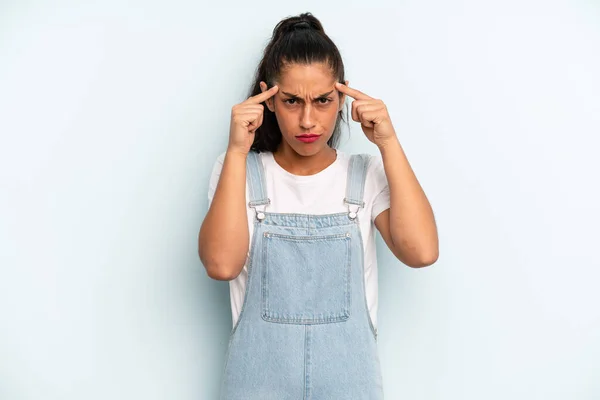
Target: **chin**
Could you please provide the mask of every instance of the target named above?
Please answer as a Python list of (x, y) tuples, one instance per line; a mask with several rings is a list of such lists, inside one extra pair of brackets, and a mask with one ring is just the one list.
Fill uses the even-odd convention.
[(313, 156), (319, 153), (328, 147), (326, 143), (322, 144), (323, 143), (315, 144), (317, 143), (306, 145), (301, 143), (300, 145), (296, 145), (290, 146), (297, 154), (301, 156), (308, 157)]
[(301, 156), (308, 157), (313, 156), (317, 154), (325, 149), (329, 148), (327, 143), (331, 137), (322, 138), (315, 142), (309, 144), (305, 144), (299, 141), (294, 137), (288, 139), (284, 137), (283, 141), (285, 146), (292, 149), (295, 153)]

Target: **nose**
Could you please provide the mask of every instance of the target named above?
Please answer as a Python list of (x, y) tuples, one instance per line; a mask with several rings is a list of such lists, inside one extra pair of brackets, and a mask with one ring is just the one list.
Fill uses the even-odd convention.
[(313, 111), (311, 104), (307, 104), (303, 107), (300, 121), (300, 125), (302, 129), (308, 129), (306, 130), (313, 128), (315, 125)]

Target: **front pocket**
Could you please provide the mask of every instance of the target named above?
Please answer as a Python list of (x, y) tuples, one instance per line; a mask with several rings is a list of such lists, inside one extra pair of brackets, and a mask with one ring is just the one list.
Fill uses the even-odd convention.
[(321, 236), (300, 236), (284, 235), (266, 232), (263, 239), (263, 252), (264, 267), (261, 275), (262, 303), (262, 318), (267, 321), (280, 323), (303, 324), (312, 324), (342, 322), (350, 317), (350, 281), (351, 277), (350, 260), (350, 233)]

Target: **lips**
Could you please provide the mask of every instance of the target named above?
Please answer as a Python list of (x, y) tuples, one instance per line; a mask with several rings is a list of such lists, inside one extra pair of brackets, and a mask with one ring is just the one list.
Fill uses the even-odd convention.
[(297, 135), (296, 138), (300, 141), (301, 141), (305, 143), (311, 143), (317, 140), (321, 136), (317, 134), (303, 134), (301, 135)]

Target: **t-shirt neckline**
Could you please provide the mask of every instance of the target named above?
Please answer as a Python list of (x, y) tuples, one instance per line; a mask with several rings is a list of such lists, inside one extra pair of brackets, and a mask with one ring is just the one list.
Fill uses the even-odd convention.
[(331, 171), (334, 170), (341, 161), (341, 157), (342, 157), (344, 153), (336, 149), (336, 158), (333, 163), (328, 166), (322, 170), (314, 174), (308, 175), (299, 175), (293, 174), (286, 170), (280, 165), (276, 161), (272, 152), (265, 152), (264, 155), (267, 155), (270, 161), (273, 165), (275, 169), (279, 174), (284, 176), (297, 182), (310, 181), (317, 179), (327, 174)]

